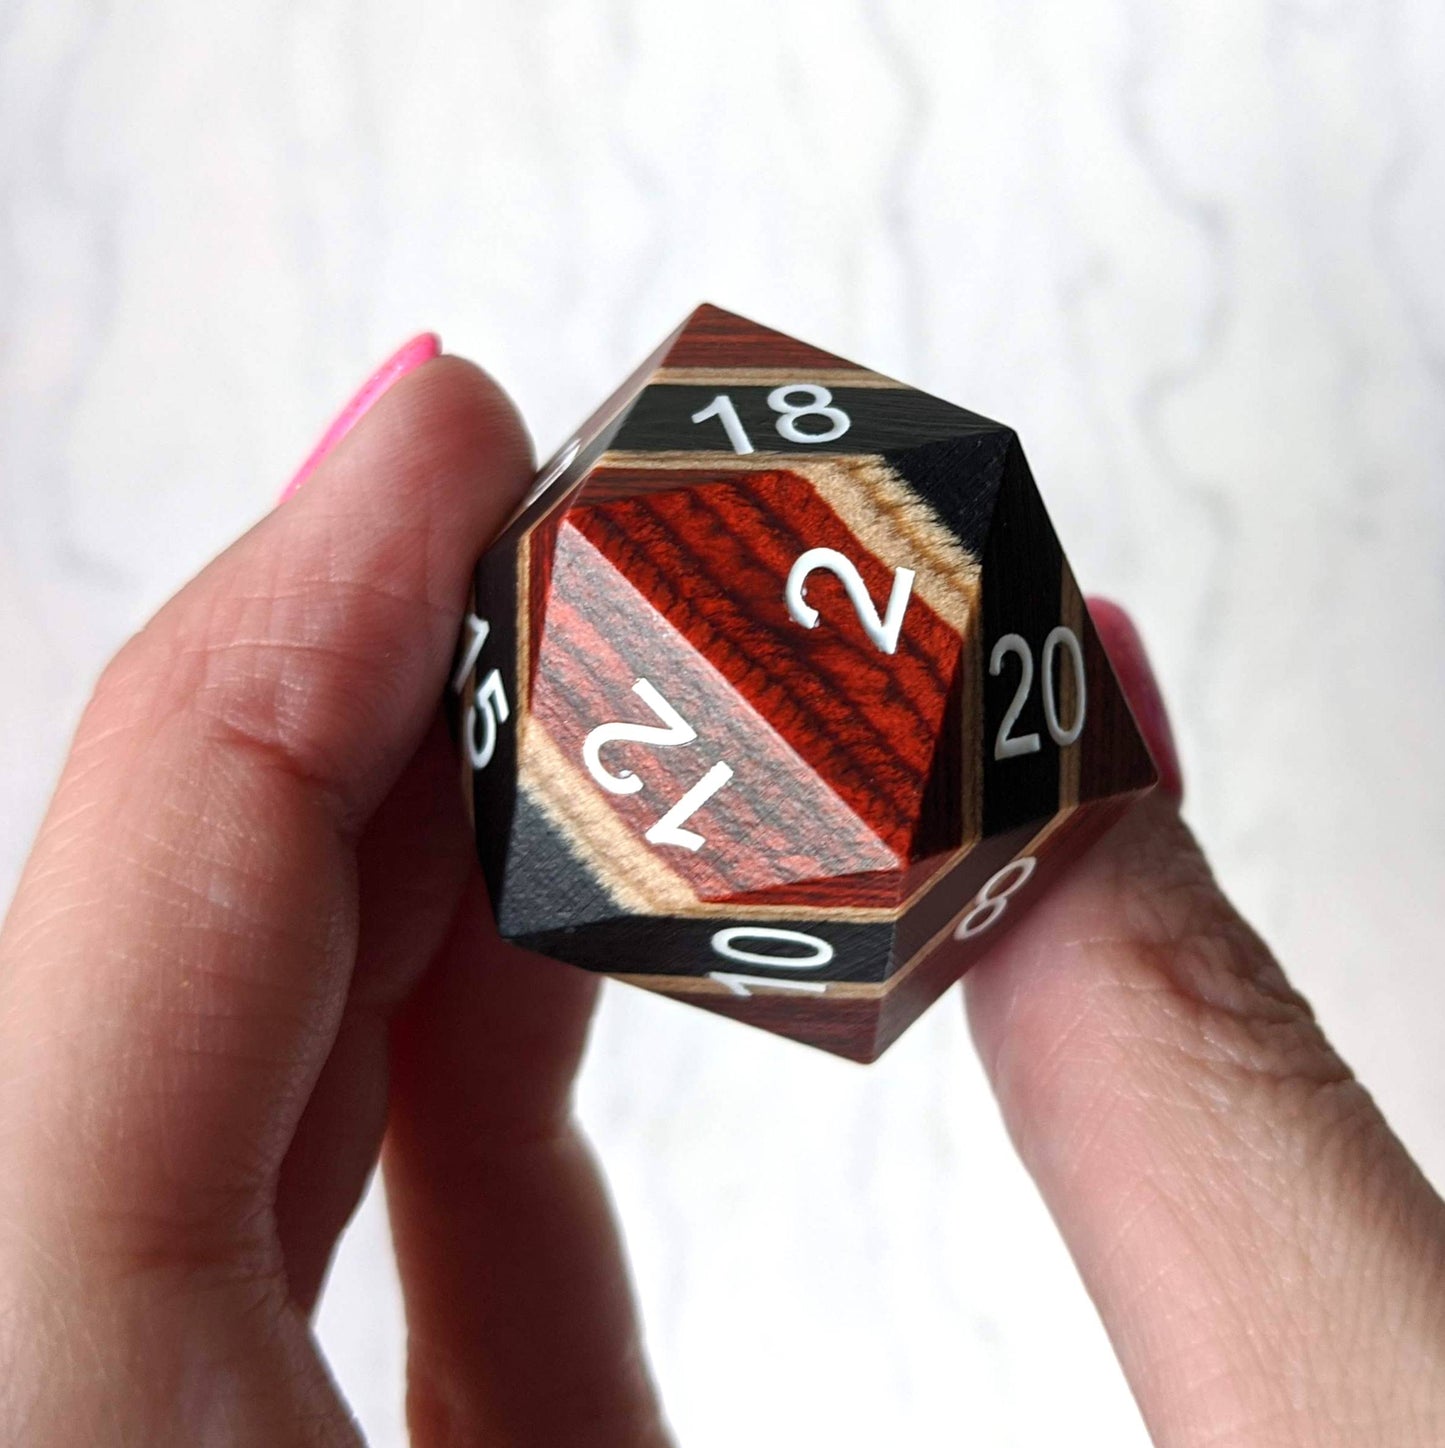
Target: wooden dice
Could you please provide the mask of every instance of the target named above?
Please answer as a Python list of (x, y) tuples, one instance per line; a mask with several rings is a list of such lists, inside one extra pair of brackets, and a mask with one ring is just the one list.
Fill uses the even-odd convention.
[(479, 564), (452, 691), (480, 857), (502, 935), (540, 953), (616, 977), (857, 1060), (874, 1060), (1156, 775), (1010, 429), (711, 306), (699, 307), (542, 471), (526, 502)]

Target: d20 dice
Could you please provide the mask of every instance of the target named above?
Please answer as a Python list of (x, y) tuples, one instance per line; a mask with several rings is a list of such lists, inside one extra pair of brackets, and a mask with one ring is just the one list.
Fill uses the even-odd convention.
[(453, 686), (478, 850), (502, 935), (530, 948), (856, 1059), (873, 1060), (1133, 797), (1153, 785), (1155, 771), (1095, 634), (1012, 430), (707, 305), (698, 309), (561, 450), (479, 567)]

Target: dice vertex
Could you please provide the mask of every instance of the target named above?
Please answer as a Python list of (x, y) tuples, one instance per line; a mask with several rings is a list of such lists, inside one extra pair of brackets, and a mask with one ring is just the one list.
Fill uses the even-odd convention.
[(1096, 635), (1013, 430), (711, 306), (700, 306), (560, 451), (478, 567), (453, 685), (467, 795), (500, 933), (520, 944), (854, 1059), (874, 1060), (1130, 801), (1155, 783), (1154, 767)]

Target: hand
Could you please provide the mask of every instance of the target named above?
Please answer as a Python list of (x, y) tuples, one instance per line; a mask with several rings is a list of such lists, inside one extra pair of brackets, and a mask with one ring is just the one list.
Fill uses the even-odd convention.
[(607, 1198), (568, 1106), (595, 992), (592, 977), (504, 947), (491, 932), (449, 740), (435, 718), (474, 558), (531, 480), (529, 442), (506, 397), (472, 366), (442, 357), (399, 379), (296, 493), (185, 588), (108, 668), (86, 713), (0, 943), (0, 1443), (33, 1448), (85, 1445), (353, 1444), (359, 1440), (307, 1326), (329, 1256), (387, 1132), (386, 1175), (409, 1324), (409, 1413), (418, 1444), (654, 1445), (664, 1442)]
[[(317, 464), (303, 489), (200, 575), (118, 656), (97, 688), (0, 941), (0, 1442), (48, 1444), (354, 1443), (357, 1437), (312, 1341), (307, 1321), (333, 1245), (386, 1134), (384, 1163), (409, 1325), (409, 1419), (418, 1445), (660, 1445), (667, 1441), (641, 1355), (625, 1271), (602, 1187), (569, 1115), (569, 1093), (594, 995), (589, 977), (503, 946), (490, 929), (447, 740), (434, 719), (472, 561), (526, 486), (531, 465), (523, 429), (498, 389), (465, 363), (440, 358), (405, 375)], [(1159, 1444), (1421, 1445), (1445, 1442), (1445, 1211), (1256, 939), (1220, 897), (1175, 810), (1176, 775), (1169, 790), (1130, 816), (1014, 928), (967, 980), (974, 1029), (1017, 1141), (1066, 1235)], [(1099, 606), (1095, 616), (1157, 753), (1172, 758), (1147, 665), (1126, 619)]]

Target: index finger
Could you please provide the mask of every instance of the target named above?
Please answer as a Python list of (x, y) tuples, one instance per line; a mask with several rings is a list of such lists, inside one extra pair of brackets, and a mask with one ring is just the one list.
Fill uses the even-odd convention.
[[(971, 1023), (1011, 1133), (1059, 1225), (1098, 1307), (1156, 1442), (1165, 1445), (1241, 1443), (1419, 1443), (1445, 1441), (1445, 1209), (1263, 944), (1223, 897), (1167, 791), (1138, 807), (965, 978)], [(1095, 615), (1127, 693), (1153, 690), (1141, 649), (1120, 617)], [(1145, 727), (1157, 709), (1135, 709)]]

